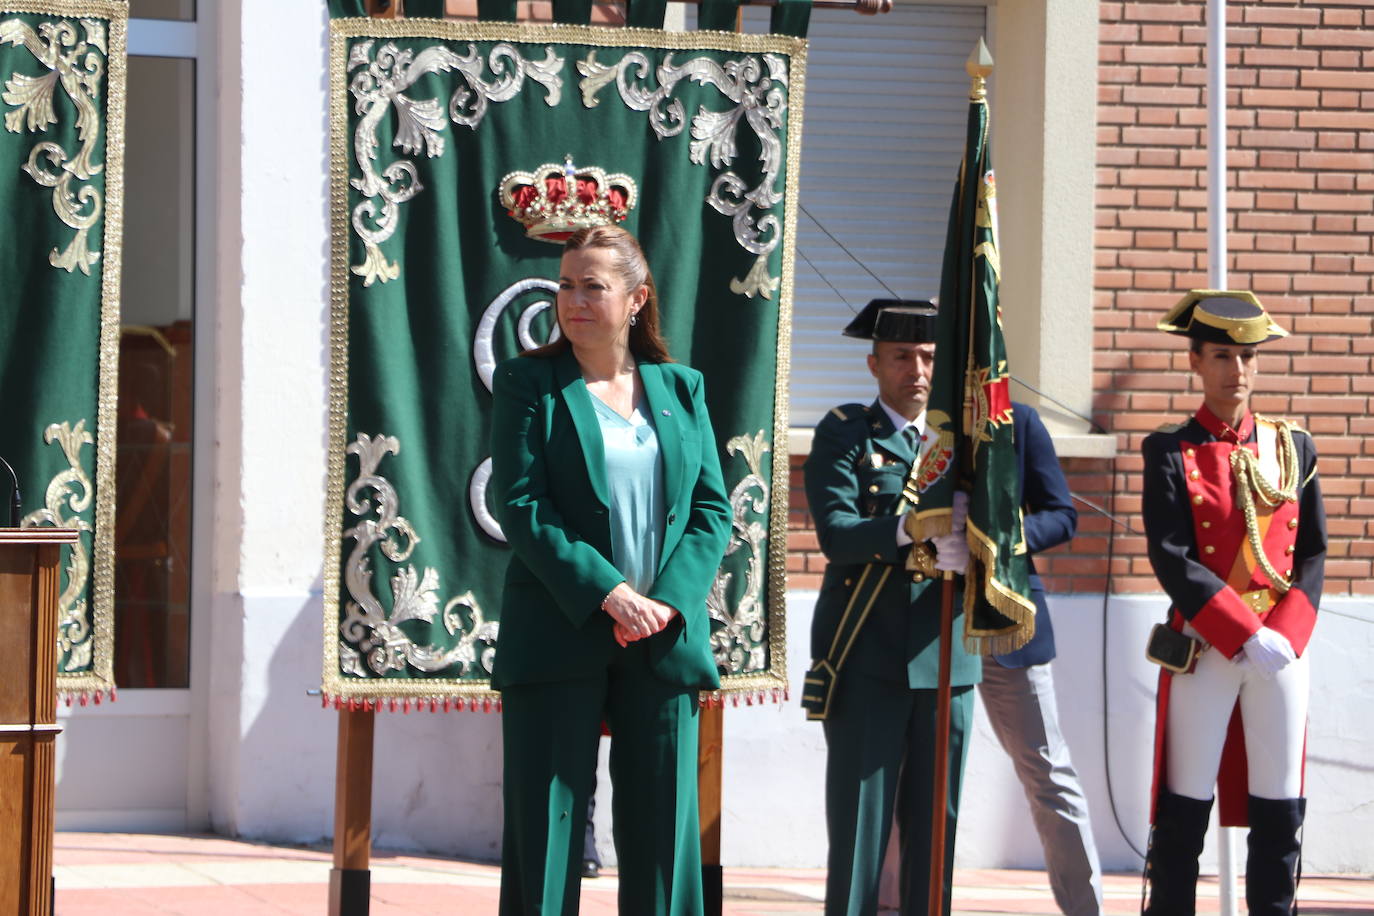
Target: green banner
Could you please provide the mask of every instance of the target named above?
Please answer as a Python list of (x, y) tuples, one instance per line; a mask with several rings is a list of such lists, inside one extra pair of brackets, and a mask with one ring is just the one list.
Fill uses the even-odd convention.
[(935, 368), (927, 422), (930, 429), (938, 432), (943, 465), (932, 467), (932, 481), (922, 492), (920, 520), (923, 537), (949, 532), (952, 493), (959, 488), (969, 493), (967, 536), (971, 559), (965, 598), (965, 645), (970, 653), (1001, 654), (1020, 648), (1034, 634), (1034, 605), (1030, 598), (1029, 570), (1018, 501), (1018, 465), (1015, 451), (1007, 359), (998, 299), (1000, 265), (997, 244), (995, 184), (987, 138), (989, 118), (984, 72), (971, 62), (972, 87), (968, 117), (966, 147), (950, 211), (940, 291)]
[(728, 552), (708, 601), (713, 647), (728, 693), (758, 695), (784, 691), (785, 538), (788, 488), (786, 390), (805, 41), (793, 38), (587, 27), (345, 18), (332, 21), (333, 285), (330, 492), (324, 638), (324, 694), (336, 702), (486, 702), (500, 622), (496, 617), (509, 552), (485, 490), (492, 470), (488, 445), (492, 372), (498, 362), (551, 339), (558, 263), (569, 222), (592, 216), (619, 222), (641, 239), (657, 281), (665, 331), (674, 358), (702, 371), (735, 519)]
[[(0, 223), (0, 391), (4, 391), (5, 423), (0, 428), (0, 454), (14, 467), (22, 490), (21, 525), (73, 527), (82, 533), (77, 545), (63, 548), (58, 640), (58, 691), (83, 700), (113, 691), (113, 550), (115, 407), (117, 376), (127, 3), (104, 0), (0, 0), (0, 70), (5, 130), (0, 133)], [(0, 491), (8, 497), (10, 481), (1, 475)]]

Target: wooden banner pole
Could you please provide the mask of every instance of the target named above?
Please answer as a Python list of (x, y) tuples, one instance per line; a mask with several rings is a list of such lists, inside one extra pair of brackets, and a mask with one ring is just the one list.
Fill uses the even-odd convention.
[(344, 709), (339, 712), (333, 852), (333, 867), (330, 873), (328, 916), (368, 916), (370, 903), (370, 855), (371, 795), (375, 712)]
[(720, 858), (721, 842), (723, 727), (724, 704), (711, 704), (700, 710), (699, 729), (698, 780), (702, 869), (705, 916), (721, 916), (723, 905), (723, 871)]
[(951, 646), (953, 631), (954, 574), (945, 570), (942, 583), (939, 677), (938, 681), (931, 833), (931, 852), (928, 905), (927, 913), (931, 916), (939, 916), (944, 913), (944, 896), (946, 829), (947, 824), (949, 739), (951, 712)]

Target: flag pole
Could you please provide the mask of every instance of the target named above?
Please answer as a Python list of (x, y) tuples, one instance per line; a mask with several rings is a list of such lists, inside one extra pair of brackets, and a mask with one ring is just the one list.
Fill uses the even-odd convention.
[(934, 916), (943, 915), (948, 788), (948, 756), (951, 710), (951, 647), (953, 632), (954, 572), (942, 571), (942, 584), (939, 647), (940, 652), (937, 697), (931, 831), (931, 855), (927, 914)]
[[(1208, 98), (1207, 182), (1208, 192), (1208, 282), (1211, 289), (1222, 290), (1228, 288), (1227, 264), (1228, 260), (1227, 230), (1228, 226), (1227, 191), (1227, 90), (1226, 67), (1227, 48), (1225, 0), (1207, 0), (1207, 76)], [(1237, 916), (1237, 868), (1235, 846), (1235, 830), (1219, 824), (1217, 837), (1220, 916)]]

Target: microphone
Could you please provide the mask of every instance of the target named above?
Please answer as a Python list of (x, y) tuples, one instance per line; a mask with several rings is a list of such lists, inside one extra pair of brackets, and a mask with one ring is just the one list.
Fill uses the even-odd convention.
[(9, 523), (11, 528), (19, 528), (22, 511), (22, 502), (21, 493), (17, 476), (13, 468), (4, 458), (0, 456), (0, 462), (9, 473), (12, 483), (12, 493)]

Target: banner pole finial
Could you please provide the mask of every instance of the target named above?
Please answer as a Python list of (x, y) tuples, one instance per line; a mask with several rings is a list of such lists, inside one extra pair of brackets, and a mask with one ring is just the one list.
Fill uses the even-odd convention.
[(966, 61), (966, 71), (972, 79), (970, 99), (976, 101), (980, 101), (986, 98), (986, 79), (992, 73), (994, 62), (982, 36)]

